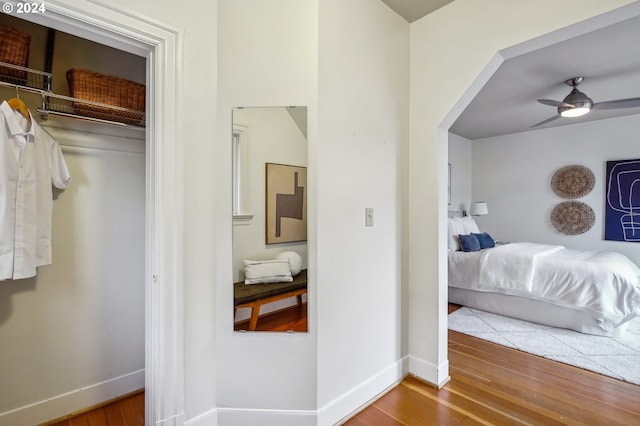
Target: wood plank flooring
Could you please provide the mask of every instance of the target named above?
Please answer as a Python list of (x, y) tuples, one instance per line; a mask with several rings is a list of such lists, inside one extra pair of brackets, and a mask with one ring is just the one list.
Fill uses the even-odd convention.
[[(501, 346), (456, 332), (449, 331), (449, 357), (451, 381), (439, 391), (414, 377), (407, 377), (403, 382), (343, 424), (350, 426), (494, 425), (618, 425), (623, 426), (640, 425), (640, 387), (605, 376)], [(144, 424), (144, 393), (139, 393), (126, 400), (115, 402), (114, 407), (106, 406), (80, 416), (61, 420), (48, 426), (127, 426)], [(264, 326), (288, 330), (296, 320), (296, 309), (268, 316), (270, 322)], [(304, 315), (304, 325), (306, 330), (306, 315)]]
[(50, 422), (46, 423), (40, 426), (144, 426), (145, 422), (145, 395), (144, 390), (140, 390), (124, 397), (96, 408), (83, 411), (83, 412)]
[[(307, 313), (307, 303), (303, 303), (301, 307), (296, 306), (260, 316), (255, 331), (277, 331), (284, 332), (288, 331), (299, 332), (305, 332), (308, 330)], [(245, 330), (248, 328), (249, 320), (236, 323), (233, 330), (238, 331)]]
[(640, 425), (640, 387), (605, 376), (501, 346), (456, 332), (449, 331), (449, 356), (451, 381), (439, 390), (411, 376), (344, 424), (348, 426), (479, 425)]

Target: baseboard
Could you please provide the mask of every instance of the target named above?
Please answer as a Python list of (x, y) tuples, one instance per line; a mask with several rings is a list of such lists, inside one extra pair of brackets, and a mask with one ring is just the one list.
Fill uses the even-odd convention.
[[(156, 420), (154, 426), (184, 426), (186, 423), (184, 419), (184, 412), (180, 412), (180, 413), (173, 415), (168, 418), (161, 420)], [(211, 425), (215, 425), (217, 423), (201, 423), (202, 425), (206, 424), (207, 426)]]
[(217, 423), (197, 423), (197, 426), (215, 424), (227, 426), (318, 426), (316, 419), (317, 415), (315, 410), (283, 410), (218, 408)]
[(409, 367), (408, 372), (439, 389), (443, 386), (450, 380), (449, 373), (449, 364), (448, 360), (443, 363), (439, 366), (416, 357), (409, 355)]
[(8, 411), (0, 413), (0, 425), (32, 425), (39, 424), (56, 419), (128, 393), (132, 392), (145, 386), (145, 370), (141, 369), (103, 382), (91, 385)]
[(334, 425), (344, 421), (353, 416), (402, 381), (408, 371), (408, 358), (404, 357), (385, 368), (378, 373), (318, 410), (317, 425)]
[(185, 421), (184, 426), (218, 426), (218, 409), (212, 409), (193, 418)]
[(310, 426), (339, 424), (356, 414), (385, 393), (391, 388), (401, 382), (408, 372), (408, 356), (395, 362), (378, 373), (318, 410), (272, 410), (228, 408), (219, 408), (187, 422), (185, 426), (223, 425), (228, 426)]

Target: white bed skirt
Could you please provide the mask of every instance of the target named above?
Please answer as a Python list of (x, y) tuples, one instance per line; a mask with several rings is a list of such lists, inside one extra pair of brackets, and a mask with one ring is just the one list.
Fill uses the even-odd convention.
[(569, 329), (588, 334), (616, 337), (622, 336), (627, 327), (627, 322), (615, 329), (607, 332), (602, 329), (588, 312), (576, 309), (562, 307), (545, 302), (527, 298), (497, 293), (483, 292), (453, 287), (448, 287), (448, 298), (449, 302), (493, 313), (549, 326)]

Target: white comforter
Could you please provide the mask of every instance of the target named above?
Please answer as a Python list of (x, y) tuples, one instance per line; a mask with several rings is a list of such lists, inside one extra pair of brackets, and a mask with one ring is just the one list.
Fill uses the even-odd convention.
[(552, 246), (529, 243), (513, 243), (471, 253), (459, 252), (451, 252), (449, 256), (449, 286), (485, 292), (494, 292), (529, 297), (562, 306), (588, 310), (605, 331), (612, 330), (640, 312), (640, 269), (625, 256), (619, 253), (607, 251), (596, 252), (567, 249), (561, 246)]

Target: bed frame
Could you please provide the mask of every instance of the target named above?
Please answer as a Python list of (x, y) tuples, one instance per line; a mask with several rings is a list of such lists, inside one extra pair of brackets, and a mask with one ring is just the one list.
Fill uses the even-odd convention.
[(626, 331), (628, 321), (615, 329), (607, 332), (602, 329), (588, 312), (572, 308), (559, 306), (549, 303), (523, 297), (508, 295), (499, 293), (483, 292), (453, 287), (448, 287), (448, 298), (449, 302), (497, 314), (553, 327), (570, 329), (589, 334), (613, 337), (620, 337)]

